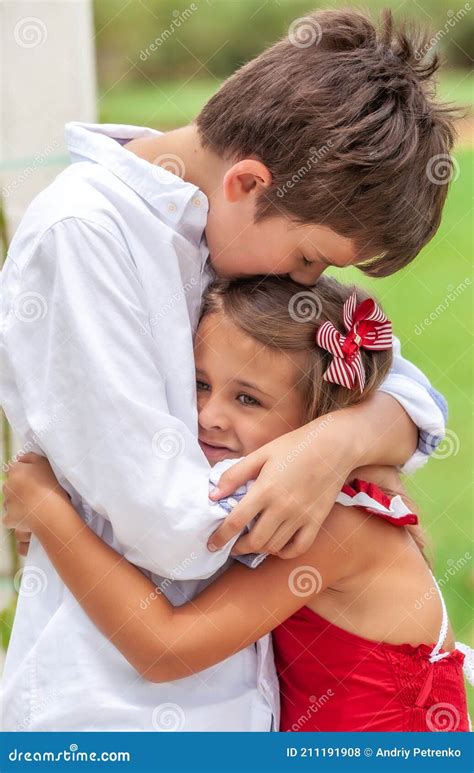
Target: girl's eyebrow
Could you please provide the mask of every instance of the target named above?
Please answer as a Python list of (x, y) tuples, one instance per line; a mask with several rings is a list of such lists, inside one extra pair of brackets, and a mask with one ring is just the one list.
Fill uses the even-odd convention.
[(266, 392), (256, 385), (249, 382), (243, 381), (239, 379), (235, 381), (235, 383), (244, 388), (251, 389), (257, 391), (266, 396), (273, 399), (273, 396)]

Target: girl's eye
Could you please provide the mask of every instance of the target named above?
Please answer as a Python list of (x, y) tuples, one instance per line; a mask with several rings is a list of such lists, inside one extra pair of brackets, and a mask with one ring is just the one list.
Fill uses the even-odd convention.
[(196, 387), (198, 391), (210, 390), (210, 386), (204, 382), (199, 380), (196, 380)]
[(261, 404), (259, 401), (247, 394), (240, 394), (237, 399), (238, 399), (241, 404), (247, 406), (260, 406)]
[(308, 260), (307, 258), (303, 256), (303, 263), (305, 267), (312, 265), (312, 261)]

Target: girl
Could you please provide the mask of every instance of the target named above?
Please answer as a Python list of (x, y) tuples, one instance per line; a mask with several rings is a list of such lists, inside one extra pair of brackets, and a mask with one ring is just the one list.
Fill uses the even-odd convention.
[[(456, 648), (440, 591), (424, 557), (416, 519), (399, 496), (390, 496), (375, 485), (356, 480), (345, 486), (311, 549), (302, 558), (285, 560), (270, 556), (255, 571), (235, 564), (192, 601), (174, 608), (142, 573), (100, 540), (83, 522), (60, 487), (46, 459), (28, 454), (10, 470), (6, 487), (7, 525), (34, 531), (61, 576), (88, 615), (145, 679), (158, 682), (175, 680), (207, 668), (272, 631), (281, 695), (281, 729), (299, 731), (392, 731), (469, 730), (462, 670), (464, 655)], [(391, 325), (374, 301), (325, 277), (309, 293), (313, 313), (303, 319), (297, 306), (302, 287), (286, 279), (268, 277), (215, 283), (207, 293), (195, 343), (200, 445), (210, 463), (242, 457), (275, 438), (325, 413), (330, 423), (332, 410), (363, 401), (379, 386), (391, 364)], [(393, 472), (381, 469), (375, 482), (386, 489), (393, 486)], [(229, 510), (245, 491), (241, 491), (224, 502)]]

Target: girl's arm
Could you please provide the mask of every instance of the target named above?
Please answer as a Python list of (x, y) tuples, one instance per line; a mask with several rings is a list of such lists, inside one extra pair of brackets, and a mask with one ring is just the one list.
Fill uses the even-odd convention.
[(301, 607), (316, 593), (353, 572), (358, 553), (351, 543), (349, 521), (348, 509), (336, 505), (312, 549), (299, 558), (285, 561), (271, 556), (255, 571), (240, 565), (233, 566), (193, 600), (179, 607), (173, 607), (160, 590), (134, 566), (108, 546), (86, 526), (57, 482), (46, 459), (39, 462), (16, 464), (11, 471), (5, 488), (7, 515), (5, 521), (7, 526), (29, 528), (40, 541), (57, 571), (90, 618), (143, 677), (156, 682), (175, 680), (207, 668), (237, 652), (270, 631)]

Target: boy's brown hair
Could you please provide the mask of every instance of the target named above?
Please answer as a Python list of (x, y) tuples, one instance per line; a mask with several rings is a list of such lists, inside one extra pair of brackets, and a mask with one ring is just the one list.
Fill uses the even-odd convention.
[(454, 165), (450, 155), (454, 140), (455, 108), (436, 102), (434, 76), (439, 64), (437, 54), (426, 60), (430, 36), (406, 25), (395, 28), (390, 10), (384, 10), (379, 28), (363, 13), (353, 10), (328, 10), (316, 12), (292, 24), (288, 35), (237, 71), (208, 102), (196, 120), (202, 144), (225, 158), (257, 157), (273, 174), (273, 184), (259, 196), (256, 220), (280, 214), (301, 223), (322, 224), (355, 242), (361, 269), (371, 276), (388, 276), (408, 264), (437, 231)]

